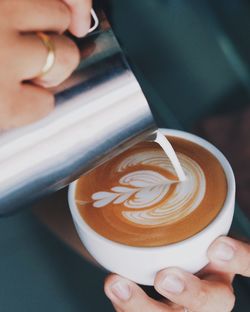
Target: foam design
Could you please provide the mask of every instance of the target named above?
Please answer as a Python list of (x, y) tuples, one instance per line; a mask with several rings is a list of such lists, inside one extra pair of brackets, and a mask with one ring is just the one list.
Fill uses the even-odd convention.
[[(150, 150), (152, 151), (138, 152), (125, 158), (116, 167), (114, 171), (122, 175), (115, 186), (111, 187), (109, 191), (101, 191), (93, 193), (91, 197), (93, 201), (93, 207), (103, 209), (110, 204), (118, 204), (123, 206), (122, 215), (125, 221), (145, 226), (154, 226), (173, 223), (184, 218), (198, 207), (204, 197), (206, 188), (206, 178), (200, 166), (193, 160), (189, 157), (181, 153), (176, 153), (184, 171), (186, 177), (185, 181), (179, 182), (178, 178), (170, 180), (169, 176), (173, 177), (176, 173), (171, 163), (162, 150)], [(151, 170), (138, 170), (138, 166), (142, 168), (150, 166)], [(130, 170), (136, 166), (137, 170)]]

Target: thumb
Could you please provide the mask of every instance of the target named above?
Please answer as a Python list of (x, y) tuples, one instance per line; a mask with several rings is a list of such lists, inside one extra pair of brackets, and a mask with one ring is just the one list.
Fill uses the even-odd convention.
[[(147, 312), (169, 312), (173, 310), (162, 302), (158, 302), (147, 296), (147, 295), (139, 286), (132, 282), (115, 274), (111, 274), (106, 280), (105, 283), (104, 290), (107, 296), (111, 301), (113, 305), (117, 312), (136, 312), (140, 311)], [(178, 312), (183, 311), (183, 309), (178, 309), (174, 311)]]
[(221, 269), (221, 271), (234, 273), (244, 276), (250, 277), (250, 245), (246, 243), (239, 241), (233, 239), (228, 237), (220, 237), (211, 245), (208, 251), (208, 256), (211, 262)]

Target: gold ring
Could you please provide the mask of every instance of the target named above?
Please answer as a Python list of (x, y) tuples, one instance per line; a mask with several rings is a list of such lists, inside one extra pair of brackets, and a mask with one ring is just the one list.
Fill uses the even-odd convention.
[(49, 35), (48, 35), (43, 32), (36, 32), (36, 34), (42, 41), (46, 48), (47, 48), (48, 52), (47, 56), (46, 61), (41, 71), (37, 76), (36, 78), (40, 78), (49, 72), (52, 68), (55, 62), (55, 60), (56, 58), (54, 45)]

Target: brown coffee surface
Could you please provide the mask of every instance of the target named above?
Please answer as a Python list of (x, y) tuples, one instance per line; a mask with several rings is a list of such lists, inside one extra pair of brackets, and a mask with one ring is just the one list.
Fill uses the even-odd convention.
[(160, 246), (177, 242), (192, 236), (206, 227), (217, 215), (223, 206), (227, 192), (227, 184), (225, 175), (222, 167), (216, 158), (206, 149), (194, 143), (180, 138), (168, 137), (177, 154), (187, 176), (186, 181), (178, 183), (175, 173), (167, 157), (157, 143), (151, 142), (140, 143), (85, 175), (78, 180), (75, 197), (77, 206), (82, 217), (91, 228), (101, 235), (113, 241), (132, 246)]

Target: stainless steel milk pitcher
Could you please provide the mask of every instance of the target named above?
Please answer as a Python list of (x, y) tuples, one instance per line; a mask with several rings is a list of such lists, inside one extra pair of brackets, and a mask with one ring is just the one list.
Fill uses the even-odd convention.
[(56, 98), (56, 108), (49, 116), (35, 123), (0, 135), (0, 215), (11, 213), (19, 208), (27, 206), (36, 199), (44, 195), (62, 188), (80, 176), (130, 147), (137, 142), (144, 140), (155, 134), (157, 129), (147, 102), (137, 81), (128, 65), (120, 47), (103, 13), (97, 12), (100, 24), (97, 30), (78, 42), (81, 53), (81, 62), (79, 67), (72, 76), (55, 90)]

